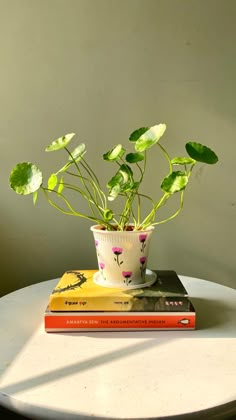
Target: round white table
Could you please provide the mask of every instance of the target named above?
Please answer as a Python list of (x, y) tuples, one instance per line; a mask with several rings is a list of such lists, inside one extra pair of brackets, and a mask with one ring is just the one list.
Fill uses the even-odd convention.
[(194, 304), (197, 315), (197, 329), (193, 331), (160, 331), (69, 333), (45, 333), (43, 322), (43, 314), (48, 298), (58, 279), (50, 280), (23, 288), (7, 295), (0, 299), (0, 333), (1, 341), (0, 364), (1, 373), (0, 390), (0, 405), (31, 418), (42, 419), (132, 419), (187, 418), (223, 419), (230, 415), (236, 414), (236, 290), (207, 281), (179, 275)]

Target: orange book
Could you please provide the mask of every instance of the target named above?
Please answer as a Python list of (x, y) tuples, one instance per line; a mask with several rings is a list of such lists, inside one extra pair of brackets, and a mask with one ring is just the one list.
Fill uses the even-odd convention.
[(109, 312), (103, 311), (91, 312), (87, 311), (70, 312), (66, 311), (58, 312), (51, 312), (47, 306), (44, 315), (44, 326), (46, 332), (70, 332), (93, 331), (121, 331), (150, 330), (194, 330), (196, 327), (196, 311), (191, 303), (189, 311), (167, 312), (166, 311), (160, 312)]

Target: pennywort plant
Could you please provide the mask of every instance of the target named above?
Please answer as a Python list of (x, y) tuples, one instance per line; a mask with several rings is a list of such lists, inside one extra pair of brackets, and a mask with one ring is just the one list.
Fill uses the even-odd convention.
[[(194, 169), (199, 162), (206, 164), (215, 164), (218, 160), (217, 155), (208, 147), (192, 141), (185, 144), (187, 156), (171, 158), (160, 140), (166, 131), (166, 124), (160, 124), (150, 127), (143, 127), (132, 132), (129, 138), (129, 144), (133, 147), (133, 151), (128, 153), (121, 143), (117, 145), (103, 155), (103, 159), (106, 164), (115, 166), (115, 172), (107, 184), (107, 194), (102, 188), (97, 173), (96, 168), (92, 168), (86, 157), (86, 147), (83, 142), (70, 151), (69, 145), (76, 133), (67, 134), (52, 142), (44, 151), (49, 152), (57, 152), (63, 150), (66, 155), (66, 160), (64, 165), (52, 173), (44, 185), (42, 171), (34, 164), (30, 162), (22, 162), (17, 164), (12, 171), (9, 178), (10, 186), (17, 194), (26, 195), (32, 194), (34, 204), (36, 203), (39, 193), (43, 193), (49, 204), (64, 214), (88, 219), (108, 230), (127, 230), (131, 225), (133, 230), (143, 230), (152, 225), (156, 225), (169, 221), (177, 216), (182, 211), (184, 200), (184, 193)], [(151, 149), (153, 153), (162, 153), (167, 163), (167, 173), (160, 183), (161, 197), (157, 200), (149, 196), (141, 189), (148, 163), (148, 154)], [(179, 208), (165, 220), (158, 220), (158, 210), (166, 204), (174, 194), (179, 194), (180, 198)], [(112, 201), (121, 200), (121, 211), (117, 214), (112, 208)], [(86, 201), (88, 210), (86, 213), (80, 211), (81, 200)], [(143, 215), (142, 207), (145, 201), (147, 202), (148, 214)], [(154, 166), (152, 175), (156, 177), (156, 170)], [(74, 195), (78, 198), (75, 205)], [(71, 200), (73, 195), (73, 204)]]

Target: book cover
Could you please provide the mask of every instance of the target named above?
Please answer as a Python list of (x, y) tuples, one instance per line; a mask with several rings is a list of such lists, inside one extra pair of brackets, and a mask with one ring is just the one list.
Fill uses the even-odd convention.
[(116, 288), (107, 288), (96, 284), (93, 280), (93, 276), (98, 270), (71, 270), (65, 272), (52, 292), (49, 297), (49, 307), (50, 311), (122, 311), (154, 311), (163, 310), (167, 311), (180, 310), (189, 310), (190, 304), (187, 292), (175, 271), (171, 270), (154, 270), (157, 274), (157, 279), (153, 285), (145, 288), (140, 288), (127, 290)]
[(47, 306), (44, 315), (44, 326), (46, 333), (55, 332), (108, 331), (117, 331), (158, 330), (194, 330), (196, 327), (196, 313), (194, 308), (191, 303), (189, 311), (167, 312), (129, 312), (114, 312), (96, 311), (91, 312), (87, 311), (81, 312), (69, 312), (65, 311), (59, 312), (51, 312)]

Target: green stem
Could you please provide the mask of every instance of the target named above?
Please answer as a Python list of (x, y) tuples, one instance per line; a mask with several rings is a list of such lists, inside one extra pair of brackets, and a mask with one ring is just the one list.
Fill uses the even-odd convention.
[(84, 158), (82, 157), (81, 161), (81, 165), (82, 165), (89, 175), (90, 177), (94, 179), (100, 190), (100, 183), (96, 175), (90, 166)]
[(183, 208), (184, 200), (184, 191), (181, 192), (180, 206), (178, 210), (172, 215), (166, 219), (163, 220), (158, 222), (153, 223), (153, 225), (157, 225), (162, 224), (173, 219), (174, 218), (180, 213)]
[(140, 225), (141, 215), (141, 201), (139, 193), (137, 193), (137, 199), (138, 203), (137, 208), (137, 225)]
[(169, 173), (170, 175), (173, 171), (171, 160), (170, 156), (169, 155), (163, 146), (158, 142), (157, 144), (161, 149), (165, 156), (168, 162), (169, 168)]
[(105, 194), (103, 192), (100, 187), (95, 183), (93, 179), (88, 179), (90, 178), (85, 177), (81, 174), (79, 175), (74, 173), (67, 170), (66, 172), (68, 175), (76, 177), (80, 179), (83, 178), (83, 180), (91, 184), (91, 188), (93, 188), (94, 195), (96, 199), (95, 201), (97, 202), (97, 198), (96, 193), (97, 193), (101, 202), (103, 208), (107, 208), (107, 202)]
[[(79, 166), (71, 153), (68, 148), (65, 147), (65, 149), (71, 158), (75, 165), (80, 176), (80, 180), (84, 187), (88, 193), (93, 202), (94, 202), (93, 196), (91, 192), (87, 186), (84, 180), (84, 178), (80, 170)], [(90, 202), (89, 201), (89, 206), (92, 213), (94, 214), (94, 210)]]
[(65, 188), (76, 191), (77, 192), (88, 202), (89, 202), (94, 205), (102, 216), (103, 216), (105, 209), (98, 204), (98, 203), (93, 201), (90, 197), (88, 197), (84, 191), (79, 188), (66, 183), (63, 184)]
[[(90, 220), (98, 224), (105, 226), (109, 228), (110, 224), (106, 222), (102, 219), (99, 219), (95, 217), (89, 216), (79, 212), (75, 211), (68, 201), (63, 195), (63, 194), (57, 192), (43, 187), (40, 188), (42, 188), (48, 202), (48, 203), (62, 213), (67, 215), (80, 217), (85, 219)], [(47, 192), (54, 193), (56, 193), (65, 203), (69, 209), (70, 211), (65, 210), (50, 199)]]
[(142, 226), (147, 226), (151, 224), (155, 217), (155, 215), (158, 209), (162, 206), (163, 206), (170, 196), (170, 194), (166, 193), (164, 193), (160, 200), (155, 204), (153, 200), (150, 197), (146, 196), (145, 197), (152, 201), (153, 205), (153, 208), (144, 220), (143, 219)]

